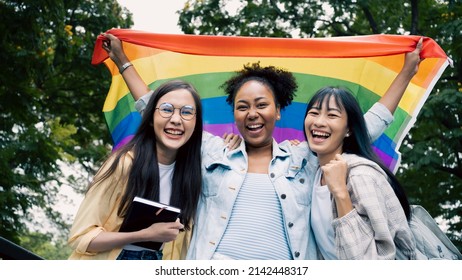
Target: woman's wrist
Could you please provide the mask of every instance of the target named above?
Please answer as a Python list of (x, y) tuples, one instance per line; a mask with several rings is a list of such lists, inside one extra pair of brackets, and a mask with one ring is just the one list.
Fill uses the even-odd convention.
[(113, 52), (112, 56), (111, 58), (116, 65), (119, 69), (119, 71), (122, 67), (124, 65), (130, 62), (130, 61), (126, 55), (122, 52)]
[(134, 65), (130, 62), (127, 62), (125, 63), (120, 67), (119, 68), (119, 73), (121, 74), (128, 68)]
[(336, 188), (334, 192), (332, 194), (335, 200), (341, 201), (350, 200), (351, 200), (349, 193), (347, 189), (346, 185), (341, 186), (343, 187)]

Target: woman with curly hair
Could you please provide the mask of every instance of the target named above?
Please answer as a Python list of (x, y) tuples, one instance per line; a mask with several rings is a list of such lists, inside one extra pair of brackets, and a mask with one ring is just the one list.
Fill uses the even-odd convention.
[[(310, 228), (310, 210), (312, 183), (318, 162), (306, 145), (292, 146), (288, 140), (280, 144), (274, 140), (273, 135), (276, 123), (281, 117), (281, 111), (292, 102), (297, 86), (295, 78), (289, 71), (273, 66), (261, 66), (259, 62), (247, 65), (223, 85), (227, 96), (227, 101), (233, 108), (235, 122), (243, 139), (238, 148), (232, 150), (223, 146), (221, 138), (206, 133), (203, 138), (202, 153), (202, 165), (203, 187), (194, 223), (193, 234), (187, 255), (187, 259), (317, 259), (317, 249)], [(365, 116), (372, 139), (379, 137), (393, 118), (390, 112), (402, 96), (399, 94), (386, 94), (381, 100), (384, 104), (376, 103)], [(124, 71), (123, 77), (136, 101), (136, 108), (142, 112), (148, 98), (150, 90), (139, 76), (133, 66)], [(118, 39), (112, 35), (105, 34), (112, 47), (117, 47), (110, 56), (118, 66), (128, 62)]]

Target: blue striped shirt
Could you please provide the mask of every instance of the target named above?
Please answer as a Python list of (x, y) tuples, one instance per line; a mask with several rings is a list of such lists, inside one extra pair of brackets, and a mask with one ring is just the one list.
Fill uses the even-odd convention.
[(291, 256), (284, 225), (281, 206), (278, 199), (277, 194), (267, 174), (248, 173), (240, 190), (235, 202), (228, 225), (218, 246), (216, 252), (234, 259), (257, 259), (264, 260), (291, 259)]

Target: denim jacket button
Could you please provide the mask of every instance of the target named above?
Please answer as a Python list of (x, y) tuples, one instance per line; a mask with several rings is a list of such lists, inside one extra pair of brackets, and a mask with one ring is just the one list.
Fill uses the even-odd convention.
[(302, 184), (306, 181), (304, 180), (306, 179), (302, 178), (298, 181)]
[(288, 223), (289, 228), (293, 227), (294, 224), (291, 222)]
[(274, 178), (275, 176), (274, 172), (273, 174), (272, 172), (270, 175), (271, 178)]
[(294, 256), (297, 257), (301, 256), (300, 255), (300, 254), (297, 250), (295, 253), (294, 251)]
[(286, 197), (286, 194), (282, 194), (281, 197), (283, 199), (287, 198)]

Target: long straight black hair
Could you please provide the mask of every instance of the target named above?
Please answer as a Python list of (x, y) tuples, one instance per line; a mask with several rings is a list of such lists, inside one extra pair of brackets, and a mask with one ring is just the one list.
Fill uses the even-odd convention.
[[(321, 109), (323, 104), (327, 104), (331, 97), (334, 97), (337, 106), (345, 111), (348, 117), (347, 125), (350, 131), (350, 136), (344, 138), (343, 145), (343, 152), (359, 155), (376, 163), (387, 175), (389, 180), (388, 180), (398, 199), (403, 209), (408, 220), (410, 220), (411, 213), (408, 199), (403, 188), (393, 173), (388, 169), (374, 152), (372, 148), (371, 139), (367, 129), (363, 113), (355, 97), (347, 90), (343, 88), (333, 87), (323, 87), (311, 99), (308, 104), (305, 115), (305, 119), (310, 109), (315, 105)], [(306, 140), (306, 132), (304, 126), (304, 135)]]
[(190, 84), (181, 80), (172, 80), (161, 85), (155, 90), (143, 114), (141, 123), (132, 139), (125, 145), (117, 150), (114, 155), (114, 160), (111, 165), (90, 187), (98, 182), (109, 178), (115, 171), (119, 164), (123, 164), (124, 159), (129, 153), (133, 153), (133, 163), (127, 172), (128, 176), (127, 184), (118, 209), (118, 215), (123, 217), (134, 197), (138, 196), (157, 201), (159, 200), (160, 183), (156, 138), (153, 126), (153, 119), (157, 104), (160, 98), (169, 92), (180, 89), (187, 89), (195, 100), (196, 120), (194, 130), (190, 138), (177, 152), (172, 182), (172, 191), (170, 201), (170, 205), (178, 207), (182, 210), (181, 219), (186, 229), (189, 229), (189, 224), (194, 217), (202, 187), (201, 164), (201, 149), (203, 122), (201, 100), (195, 88)]

